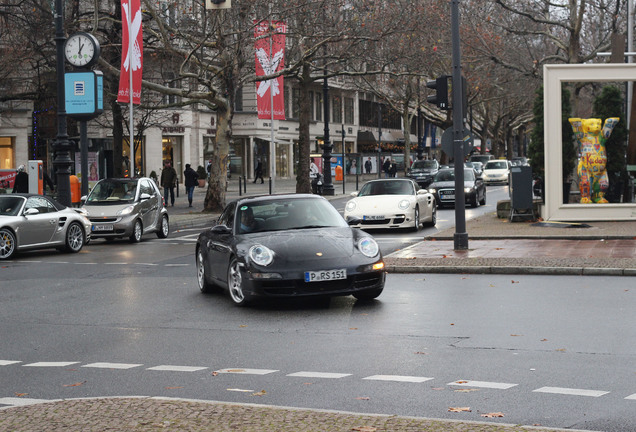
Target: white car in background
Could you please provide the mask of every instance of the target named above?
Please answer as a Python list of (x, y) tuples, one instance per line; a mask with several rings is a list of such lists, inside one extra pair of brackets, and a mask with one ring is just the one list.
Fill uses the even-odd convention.
[(482, 177), (485, 184), (494, 184), (498, 183), (509, 184), (509, 179), (511, 164), (511, 162), (507, 160), (489, 160), (483, 168)]
[(410, 179), (394, 179), (386, 179), (372, 180), (363, 185), (360, 191), (351, 194), (353, 198), (346, 203), (344, 216), (350, 226), (366, 229), (399, 228), (407, 228), (417, 231), (423, 223), (429, 226), (435, 226), (437, 215), (437, 207), (435, 197), (425, 189), (420, 189), (416, 182)]

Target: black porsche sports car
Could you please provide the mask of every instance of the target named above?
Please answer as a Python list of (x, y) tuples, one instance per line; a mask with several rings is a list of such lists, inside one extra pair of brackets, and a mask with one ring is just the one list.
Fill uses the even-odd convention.
[(208, 292), (219, 286), (227, 289), (233, 302), (238, 305), (243, 305), (259, 297), (341, 296), (351, 295), (361, 300), (375, 299), (383, 290), (385, 282), (384, 262), (378, 245), (372, 236), (361, 230), (351, 228), (336, 209), (323, 197), (307, 194), (291, 194), (243, 198), (232, 202), (227, 205), (215, 226), (201, 233), (198, 238), (195, 251), (198, 283), (201, 292)]

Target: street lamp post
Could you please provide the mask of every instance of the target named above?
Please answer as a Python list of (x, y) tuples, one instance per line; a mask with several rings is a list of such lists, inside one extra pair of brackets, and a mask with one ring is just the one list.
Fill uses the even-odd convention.
[(62, 205), (71, 206), (71, 201), (70, 178), (72, 162), (70, 157), (71, 143), (68, 138), (66, 117), (64, 73), (65, 71), (64, 46), (66, 39), (64, 32), (64, 0), (55, 0), (55, 14), (54, 18), (56, 31), (55, 37), (56, 45), (56, 68), (57, 90), (57, 135), (53, 145), (54, 151), (54, 158), (53, 163), (55, 170), (57, 182), (58, 200)]

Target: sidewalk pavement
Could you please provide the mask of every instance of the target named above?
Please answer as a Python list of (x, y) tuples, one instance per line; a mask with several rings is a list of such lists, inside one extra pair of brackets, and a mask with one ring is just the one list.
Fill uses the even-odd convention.
[[(494, 212), (467, 221), (468, 250), (454, 250), (455, 228), (439, 231), (404, 249), (385, 256), (388, 273), (474, 273), (570, 275), (617, 275), (636, 276), (636, 221), (589, 222), (584, 224), (539, 223), (527, 221), (510, 223), (507, 219), (498, 219)], [(211, 225), (218, 215), (202, 213), (206, 188), (196, 188), (193, 208), (189, 208), (182, 185), (175, 207), (168, 208), (173, 231), (205, 224)], [(334, 182), (334, 197), (340, 198), (356, 191), (356, 177), (348, 177), (343, 190), (342, 182)], [(269, 182), (255, 184), (248, 181), (241, 192), (243, 196), (269, 194)], [(274, 183), (274, 193), (295, 193), (295, 179), (277, 179)], [(239, 197), (239, 180), (233, 177), (229, 183), (226, 197), (228, 202)], [(357, 185), (360, 186), (376, 176), (360, 176)]]
[[(486, 413), (457, 413), (457, 419), (433, 419), (244, 404), (151, 397), (112, 397), (92, 399), (71, 399), (0, 408), (0, 432), (24, 432), (28, 431), (67, 432), (135, 431), (144, 432), (172, 431), (217, 432), (312, 432), (316, 431), (343, 432), (357, 431), (362, 432), (499, 432), (566, 431), (562, 429), (505, 424), (505, 419), (491, 420)], [(467, 221), (468, 251), (454, 251), (454, 228), (436, 233), (413, 245), (384, 257), (389, 272), (422, 272), (613, 275), (636, 275), (636, 222), (591, 222), (588, 227), (569, 228), (537, 225), (530, 222), (510, 222), (497, 218), (495, 212)], [(184, 190), (182, 185), (174, 207), (168, 208), (172, 231), (213, 224), (218, 214), (202, 213), (206, 188), (196, 188), (193, 208), (189, 208)], [(295, 192), (295, 180), (277, 180), (274, 189), (276, 193)], [(247, 195), (269, 193), (269, 185), (247, 183)], [(352, 178), (345, 186), (346, 193), (342, 192), (342, 182), (335, 184), (335, 197), (341, 197), (357, 189)], [(237, 179), (231, 179), (228, 189), (227, 202), (239, 196)], [(489, 423), (472, 420), (489, 420)]]

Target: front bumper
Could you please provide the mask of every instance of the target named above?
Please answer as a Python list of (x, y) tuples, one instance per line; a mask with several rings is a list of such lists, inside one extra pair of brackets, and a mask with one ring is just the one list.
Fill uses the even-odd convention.
[(130, 214), (130, 215), (110, 217), (89, 217), (92, 223), (91, 238), (113, 238), (128, 237), (133, 234), (134, 221), (139, 217), (135, 214)]
[(379, 219), (364, 220), (362, 215), (356, 215), (348, 214), (344, 217), (351, 216), (355, 216), (363, 219), (360, 224), (349, 225), (354, 228), (369, 229), (403, 228), (411, 228), (413, 224), (413, 215), (405, 213), (397, 213), (390, 215), (384, 215), (383, 219)]

